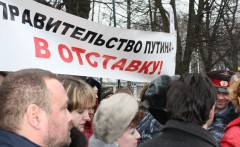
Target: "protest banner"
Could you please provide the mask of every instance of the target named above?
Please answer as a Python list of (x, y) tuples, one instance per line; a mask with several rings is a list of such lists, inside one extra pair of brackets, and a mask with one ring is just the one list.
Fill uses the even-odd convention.
[(10, 0), (0, 0), (0, 70), (5, 71), (14, 71), (25, 68), (39, 68), (49, 70), (55, 73), (106, 78), (119, 79), (140, 82), (149, 82), (162, 74), (175, 75), (175, 70), (176, 42), (176, 37), (174, 33), (151, 32), (116, 28), (96, 23), (41, 4), (34, 1)]

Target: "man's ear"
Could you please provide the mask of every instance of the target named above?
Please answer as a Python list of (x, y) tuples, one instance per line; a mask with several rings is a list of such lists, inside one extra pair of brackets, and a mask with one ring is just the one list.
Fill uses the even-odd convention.
[(40, 120), (39, 116), (40, 116), (41, 109), (38, 105), (34, 104), (30, 104), (27, 109), (26, 111), (27, 119), (27, 120), (29, 124), (30, 125), (34, 128), (38, 130), (39, 128), (40, 130)]

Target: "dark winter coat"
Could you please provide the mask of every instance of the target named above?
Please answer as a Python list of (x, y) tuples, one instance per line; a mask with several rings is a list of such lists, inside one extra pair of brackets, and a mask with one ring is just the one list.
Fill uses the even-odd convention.
[(163, 129), (163, 133), (160, 135), (154, 138), (148, 142), (142, 144), (138, 147), (216, 147), (215, 141), (212, 135), (206, 130), (200, 126), (195, 124), (182, 122), (183, 121), (173, 120), (169, 120)]
[(74, 127), (71, 129), (71, 133), (70, 138), (71, 136), (71, 142), (69, 146), (67, 147), (85, 147), (87, 146), (87, 142), (86, 138), (83, 133), (78, 130), (78, 129)]
[(26, 138), (19, 135), (15, 133), (7, 131), (1, 130), (0, 131), (0, 147), (41, 147), (36, 144), (32, 142)]

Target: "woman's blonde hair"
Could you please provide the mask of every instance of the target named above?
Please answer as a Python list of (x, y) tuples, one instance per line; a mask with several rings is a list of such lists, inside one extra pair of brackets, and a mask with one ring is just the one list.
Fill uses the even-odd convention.
[(96, 102), (96, 97), (91, 86), (84, 81), (79, 78), (76, 78), (72, 76), (59, 75), (59, 79), (63, 85), (69, 98), (68, 110), (71, 112), (74, 110), (78, 110), (83, 109), (90, 108), (94, 106)]
[(231, 79), (230, 83), (230, 87), (228, 88), (230, 99), (233, 104), (235, 108), (235, 112), (240, 112), (240, 100), (239, 102), (240, 96), (240, 74), (239, 72), (235, 74), (234, 74)]

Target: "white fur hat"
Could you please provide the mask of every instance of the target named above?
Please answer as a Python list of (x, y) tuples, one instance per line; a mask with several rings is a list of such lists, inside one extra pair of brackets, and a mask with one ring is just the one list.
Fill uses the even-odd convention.
[(93, 121), (93, 128), (94, 134), (96, 138), (103, 141), (107, 143), (112, 143), (118, 139), (124, 132), (126, 130), (136, 114), (138, 110), (138, 104), (136, 99), (132, 96), (128, 94), (123, 93), (119, 93), (113, 95), (107, 99), (102, 100), (94, 116)]

